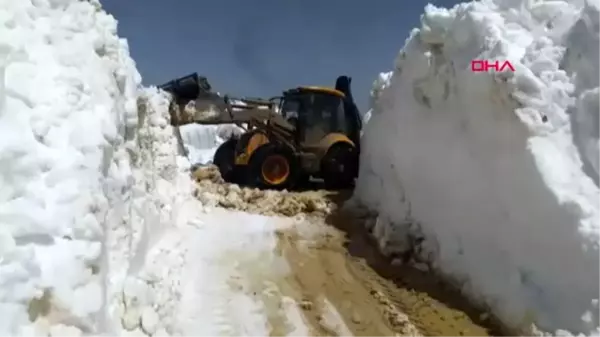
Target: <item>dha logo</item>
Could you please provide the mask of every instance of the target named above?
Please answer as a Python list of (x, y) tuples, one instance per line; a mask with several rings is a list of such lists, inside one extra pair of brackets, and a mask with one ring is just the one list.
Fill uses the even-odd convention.
[(474, 72), (489, 72), (490, 69), (492, 69), (496, 72), (501, 72), (508, 68), (513, 72), (516, 71), (512, 64), (508, 60), (503, 62), (499, 62), (498, 60), (491, 62), (487, 60), (472, 60), (471, 63), (471, 70)]

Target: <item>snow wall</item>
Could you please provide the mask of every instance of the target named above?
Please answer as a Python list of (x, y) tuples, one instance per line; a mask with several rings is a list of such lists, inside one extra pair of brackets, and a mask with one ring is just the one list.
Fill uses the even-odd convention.
[(157, 309), (142, 299), (152, 290), (137, 277), (145, 262), (146, 253), (164, 228), (180, 225), (180, 206), (192, 197), (192, 183), (187, 172), (190, 164), (176, 154), (176, 139), (168, 122), (168, 98), (154, 89), (141, 89), (139, 75), (129, 54), (127, 43), (116, 36), (116, 21), (100, 9), (98, 1), (57, 0), (13, 1), (0, 0), (0, 187), (0, 335), (119, 334), (122, 316), (128, 325), (140, 324), (141, 312), (150, 326), (173, 312), (173, 308), (167, 306)]
[(211, 163), (216, 149), (224, 142), (234, 135), (239, 135), (244, 131), (234, 124), (212, 125), (187, 124), (180, 127), (183, 142), (187, 152), (187, 157), (192, 164), (199, 164), (201, 165)]
[[(489, 0), (456, 5), (451, 11), (427, 5), (419, 29), (413, 30), (397, 58), (392, 72), (382, 74), (374, 84), (372, 110), (366, 114), (360, 175), (357, 190), (360, 201), (378, 212), (379, 216), (372, 229), (382, 249), (389, 254), (414, 249), (437, 270), (450, 276), (473, 298), (488, 304), (509, 327), (520, 328), (535, 325), (545, 331), (566, 330), (575, 333), (592, 333), (598, 326), (599, 258), (598, 246), (599, 196), (598, 185), (598, 1), (552, 1)], [(476, 73), (471, 71), (471, 60), (510, 61), (516, 72)]]

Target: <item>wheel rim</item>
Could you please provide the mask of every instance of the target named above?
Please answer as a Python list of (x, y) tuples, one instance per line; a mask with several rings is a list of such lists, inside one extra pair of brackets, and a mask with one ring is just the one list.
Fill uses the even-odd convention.
[(261, 167), (261, 172), (263, 180), (272, 185), (278, 185), (286, 181), (290, 174), (290, 168), (289, 164), (287, 160), (284, 156), (280, 155), (271, 155), (265, 159)]

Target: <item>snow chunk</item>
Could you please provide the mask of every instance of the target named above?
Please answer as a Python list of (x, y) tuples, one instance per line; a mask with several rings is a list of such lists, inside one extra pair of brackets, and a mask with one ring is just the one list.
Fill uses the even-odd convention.
[(141, 319), (141, 323), (143, 331), (149, 335), (153, 335), (156, 331), (160, 322), (160, 319), (158, 315), (152, 307), (147, 307), (142, 310)]

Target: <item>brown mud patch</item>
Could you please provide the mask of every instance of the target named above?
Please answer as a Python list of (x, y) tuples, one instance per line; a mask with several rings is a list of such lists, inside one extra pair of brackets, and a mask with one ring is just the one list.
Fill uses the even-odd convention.
[[(351, 192), (332, 192), (321, 190), (298, 192), (261, 191), (224, 183), (215, 168), (201, 168), (192, 174), (199, 185), (196, 195), (204, 204), (265, 215), (279, 215), (305, 218), (301, 223), (318, 228), (317, 234), (308, 236), (303, 229), (294, 227), (277, 231), (278, 253), (285, 258), (291, 270), (283, 280), (273, 280), (283, 295), (294, 300), (300, 308), (311, 335), (326, 336), (348, 335), (365, 336), (416, 336), (497, 336), (508, 334), (491, 315), (473, 305), (456, 290), (431, 272), (421, 270), (410, 264), (394, 265), (390, 259), (381, 254), (372, 240), (363, 222), (367, 220), (337, 207), (350, 197)], [(269, 319), (272, 327), (272, 335), (281, 335), (285, 330), (285, 318)]]
[(283, 292), (299, 303), (305, 319), (316, 335), (329, 336), (345, 335), (366, 336), (418, 336), (422, 334), (411, 324), (409, 319), (386, 295), (387, 290), (380, 283), (380, 277), (369, 269), (360, 260), (350, 258), (344, 247), (345, 240), (342, 233), (332, 228), (316, 237), (308, 239), (294, 229), (277, 231), (279, 252), (287, 261), (291, 271), (282, 282), (288, 290)]
[[(344, 246), (350, 256), (363, 262), (369, 269), (378, 274), (387, 290), (386, 294), (398, 308), (408, 316), (410, 320), (424, 335), (431, 336), (503, 336), (512, 334), (493, 315), (469, 301), (459, 290), (432, 272), (410, 263), (399, 265), (390, 258), (382, 254), (364, 224), (366, 220), (352, 212), (339, 210), (327, 216), (326, 223), (344, 232), (346, 239)], [(351, 192), (336, 194), (337, 202), (341, 202), (349, 197)]]

